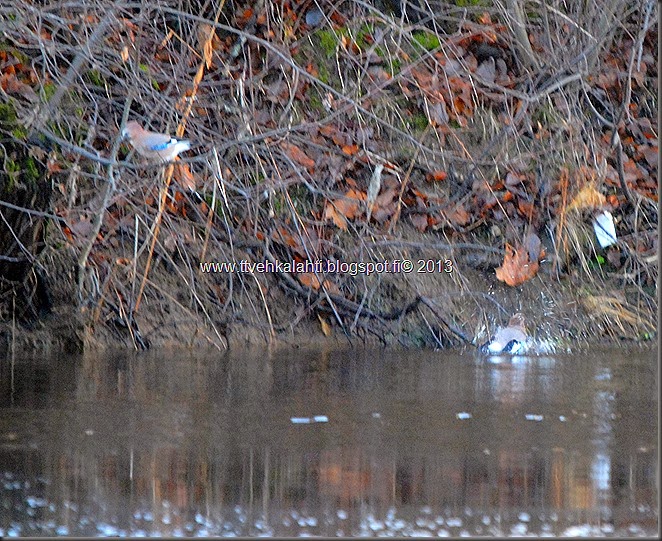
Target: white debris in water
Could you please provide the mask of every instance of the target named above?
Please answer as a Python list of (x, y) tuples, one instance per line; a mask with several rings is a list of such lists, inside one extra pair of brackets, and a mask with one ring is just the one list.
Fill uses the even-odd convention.
[(450, 537), (450, 533), (446, 530), (444, 529), (439, 529), (441, 530), (437, 531), (437, 537)]
[(346, 520), (348, 516), (347, 512), (341, 509), (339, 509), (336, 514), (339, 520)]
[(460, 412), (456, 414), (456, 418), (462, 420), (468, 419), (472, 417), (472, 414), (467, 412)]
[(560, 414), (559, 419), (561, 422), (566, 422), (567, 418), (563, 415), (561, 415)]
[(565, 529), (562, 536), (567, 537), (588, 537), (593, 535), (593, 528), (588, 524), (573, 526)]
[(324, 415), (319, 415), (311, 417), (291, 417), (290, 419), (293, 424), (302, 424), (321, 423), (325, 423), (329, 421), (328, 416)]
[(371, 414), (373, 418), (377, 419), (381, 418), (381, 413), (377, 412), (372, 412), (372, 414)]
[(434, 537), (435, 533), (425, 530), (415, 530), (411, 532), (411, 536), (414, 537)]
[(447, 519), (446, 523), (448, 527), (461, 527), (463, 523), (462, 519), (458, 517), (452, 517)]
[(481, 520), (484, 525), (487, 526), (491, 524), (491, 517), (487, 515), (483, 515), (483, 516)]
[(543, 415), (535, 414), (526, 414), (525, 416), (526, 420), (539, 422), (543, 420), (544, 418), (544, 416)]
[(26, 502), (29, 507), (34, 508), (46, 507), (47, 505), (47, 501), (42, 498), (38, 498), (31, 496), (26, 497)]
[(510, 530), (511, 534), (518, 536), (521, 536), (527, 533), (528, 528), (526, 524), (520, 523), (513, 525)]
[(118, 536), (118, 531), (114, 526), (103, 523), (102, 523), (98, 525), (97, 526), (97, 531), (103, 534), (104, 536), (109, 537), (113, 537)]
[(528, 522), (530, 521), (530, 517), (529, 513), (524, 512), (520, 512), (522, 513), (519, 513), (518, 518), (521, 522)]
[(384, 523), (381, 521), (374, 519), (374, 517), (368, 517), (369, 527), (373, 532), (381, 530), (385, 529), (384, 528)]

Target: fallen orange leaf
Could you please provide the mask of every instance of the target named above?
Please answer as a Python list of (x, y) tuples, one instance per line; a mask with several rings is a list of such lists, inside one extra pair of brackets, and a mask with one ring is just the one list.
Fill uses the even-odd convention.
[(426, 180), (429, 182), (436, 181), (441, 181), (446, 180), (447, 176), (447, 172), (445, 171), (438, 170), (438, 171), (429, 172), (426, 176)]
[(533, 261), (530, 260), (529, 251), (528, 247), (521, 245), (516, 249), (506, 243), (506, 252), (502, 266), (495, 269), (497, 279), (511, 286), (516, 286), (521, 284), (528, 280), (537, 274), (539, 264), (537, 260)]
[(281, 146), (291, 159), (300, 165), (309, 169), (314, 167), (316, 162), (309, 157), (302, 149), (295, 145), (291, 143), (283, 141), (281, 142)]
[(601, 193), (591, 184), (587, 184), (578, 192), (568, 206), (568, 210), (577, 210), (587, 208), (596, 208), (606, 204), (606, 197)]

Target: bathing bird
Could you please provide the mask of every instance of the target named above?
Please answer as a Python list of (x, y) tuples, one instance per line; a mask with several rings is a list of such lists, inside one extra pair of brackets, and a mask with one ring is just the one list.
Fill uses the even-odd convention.
[(151, 159), (158, 158), (165, 162), (169, 162), (175, 159), (179, 153), (190, 149), (191, 145), (190, 141), (176, 138), (169, 135), (145, 130), (137, 121), (128, 121), (122, 132), (122, 137), (128, 139), (131, 144), (139, 154)]
[(511, 353), (516, 354), (522, 351), (526, 345), (527, 337), (524, 320), (524, 316), (520, 313), (516, 313), (510, 318), (507, 327), (499, 328), (490, 341), (482, 346), (481, 350), (494, 354), (499, 353)]

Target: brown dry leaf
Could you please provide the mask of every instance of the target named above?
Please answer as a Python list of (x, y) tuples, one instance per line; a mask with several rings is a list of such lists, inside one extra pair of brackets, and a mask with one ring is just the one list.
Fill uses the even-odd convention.
[(324, 213), (324, 220), (332, 219), (337, 227), (344, 230), (347, 230), (347, 220), (353, 219), (358, 213), (360, 206), (360, 202), (366, 199), (366, 194), (353, 189), (350, 189), (343, 198), (339, 198), (331, 202), (327, 203)]
[(174, 178), (180, 186), (190, 191), (195, 191), (196, 187), (195, 179), (188, 165), (178, 160), (175, 164), (173, 175)]
[(517, 208), (522, 216), (527, 217), (532, 216), (535, 210), (535, 207), (532, 201), (525, 201), (519, 198), (517, 202)]
[(299, 240), (292, 235), (285, 227), (279, 225), (272, 234), (271, 237), (273, 241), (288, 247), (292, 249), (296, 253), (305, 257), (306, 254), (304, 249)]
[(92, 225), (91, 221), (89, 217), (82, 217), (80, 220), (72, 223), (70, 221), (70, 226), (69, 230), (76, 236), (86, 238), (91, 234), (92, 230)]
[(323, 334), (327, 337), (331, 336), (332, 333), (330, 324), (325, 320), (327, 319), (322, 318), (320, 314), (318, 312), (317, 316), (319, 321), (320, 321), (321, 327)]
[(448, 124), (450, 120), (449, 114), (448, 114), (443, 96), (439, 96), (440, 100), (439, 102), (427, 104), (426, 109), (426, 113), (428, 120), (432, 125), (437, 126), (444, 126)]
[(453, 209), (448, 209), (444, 214), (447, 219), (451, 224), (462, 227), (467, 225), (470, 220), (470, 214), (466, 209), (463, 204), (459, 204), (452, 208)]
[(424, 214), (420, 214), (416, 213), (411, 215), (410, 218), (411, 222), (418, 231), (423, 232), (427, 229), (428, 223), (428, 217)]
[(528, 246), (521, 245), (516, 249), (506, 243), (506, 252), (502, 266), (495, 269), (497, 279), (511, 286), (518, 286), (536, 275), (539, 267), (538, 261), (530, 261)]
[(342, 148), (342, 152), (347, 155), (351, 156), (355, 154), (359, 151), (359, 149), (358, 145), (354, 144), (350, 145), (344, 145)]
[(438, 181), (442, 181), (446, 180), (447, 176), (447, 172), (439, 170), (437, 171), (430, 172), (426, 174), (426, 180), (429, 182)]
[(314, 167), (316, 162), (309, 157), (302, 149), (295, 145), (289, 142), (283, 141), (280, 145), (283, 149), (293, 161), (306, 168), (310, 169)]
[(395, 188), (390, 188), (386, 190), (375, 199), (372, 212), (372, 217), (377, 223), (382, 223), (394, 213), (396, 208), (395, 202), (398, 192)]
[(320, 289), (321, 285), (318, 277), (313, 273), (300, 273), (296, 276), (300, 283), (306, 287), (316, 290)]
[(511, 187), (519, 185), (522, 181), (522, 177), (513, 172), (509, 171), (507, 174), (504, 182), (507, 187)]
[(340, 291), (336, 284), (331, 281), (327, 279), (320, 283), (318, 276), (313, 273), (297, 273), (297, 278), (301, 284), (316, 291), (322, 288), (329, 293), (336, 294), (340, 294)]
[(645, 144), (639, 146), (639, 150), (642, 154), (644, 158), (648, 163), (650, 167), (657, 168), (659, 160), (658, 146)]
[(324, 136), (328, 138), (332, 138), (336, 136), (339, 132), (337, 125), (333, 124), (326, 124), (319, 127), (319, 133)]
[(596, 208), (602, 206), (606, 203), (606, 197), (602, 194), (591, 184), (586, 184), (575, 196), (568, 206), (568, 210), (578, 210), (586, 208)]
[(8, 94), (18, 95), (32, 102), (39, 101), (39, 98), (33, 89), (28, 84), (24, 83), (17, 78), (15, 74), (11, 73), (4, 73), (0, 79), (0, 87)]

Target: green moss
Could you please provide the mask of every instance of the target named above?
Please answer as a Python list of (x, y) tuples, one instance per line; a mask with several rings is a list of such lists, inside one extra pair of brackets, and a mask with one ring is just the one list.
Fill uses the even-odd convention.
[(48, 83), (42, 84), (41, 90), (44, 102), (45, 103), (47, 103), (52, 97), (55, 93), (56, 91), (56, 87), (54, 83)]
[(455, 0), (455, 5), (459, 7), (487, 7), (491, 3), (486, 0)]
[(368, 36), (372, 36), (374, 33), (374, 29), (373, 25), (365, 23), (359, 30), (355, 42), (359, 49), (363, 50), (367, 48), (369, 44), (368, 40)]
[(413, 43), (419, 46), (428, 51), (437, 50), (440, 46), (440, 40), (436, 35), (426, 31), (420, 30), (412, 33)]
[(144, 64), (145, 63), (141, 63), (137, 66), (139, 70), (144, 72), (145, 73), (149, 73), (149, 69), (148, 65)]
[(377, 55), (388, 63), (388, 70), (391, 76), (395, 76), (401, 71), (402, 67), (402, 61), (396, 56), (389, 53), (388, 50), (382, 47), (376, 47), (375, 52)]
[(559, 122), (559, 117), (556, 111), (548, 104), (546, 103), (537, 109), (532, 113), (531, 118), (534, 123), (538, 123), (543, 126), (549, 126)]
[(20, 166), (18, 162), (8, 157), (7, 157), (5, 161), (5, 170), (8, 174), (17, 173), (20, 171)]
[(426, 116), (422, 113), (415, 113), (417, 114), (412, 114), (411, 119), (411, 126), (414, 131), (421, 131), (428, 127), (429, 122)]
[(17, 116), (16, 111), (11, 101), (7, 103), (0, 103), (0, 126), (5, 126), (9, 127), (16, 122)]
[(309, 104), (312, 109), (317, 111), (324, 112), (325, 110), (321, 99), (317, 93), (311, 93), (308, 97), (308, 102)]
[(36, 183), (41, 177), (39, 169), (33, 157), (28, 156), (24, 162), (23, 174), (24, 178), (27, 183)]
[(340, 36), (333, 31), (329, 30), (320, 29), (315, 33), (319, 41), (319, 44), (323, 52), (327, 58), (331, 58), (334, 56), (339, 43)]
[(19, 127), (14, 128), (11, 133), (13, 138), (19, 140), (23, 140), (23, 141), (27, 140), (28, 134), (28, 132), (26, 128), (22, 126), (17, 126)]
[(89, 82), (97, 86), (105, 86), (105, 81), (101, 74), (99, 70), (95, 69), (91, 69), (86, 72), (84, 78)]
[(324, 64), (319, 64), (318, 69), (318, 76), (319, 80), (325, 84), (329, 84), (330, 80), (330, 71), (326, 65)]
[(296, 210), (300, 213), (305, 213), (310, 207), (310, 199), (311, 195), (309, 191), (305, 186), (301, 185), (294, 185), (288, 188), (288, 193), (291, 200)]

